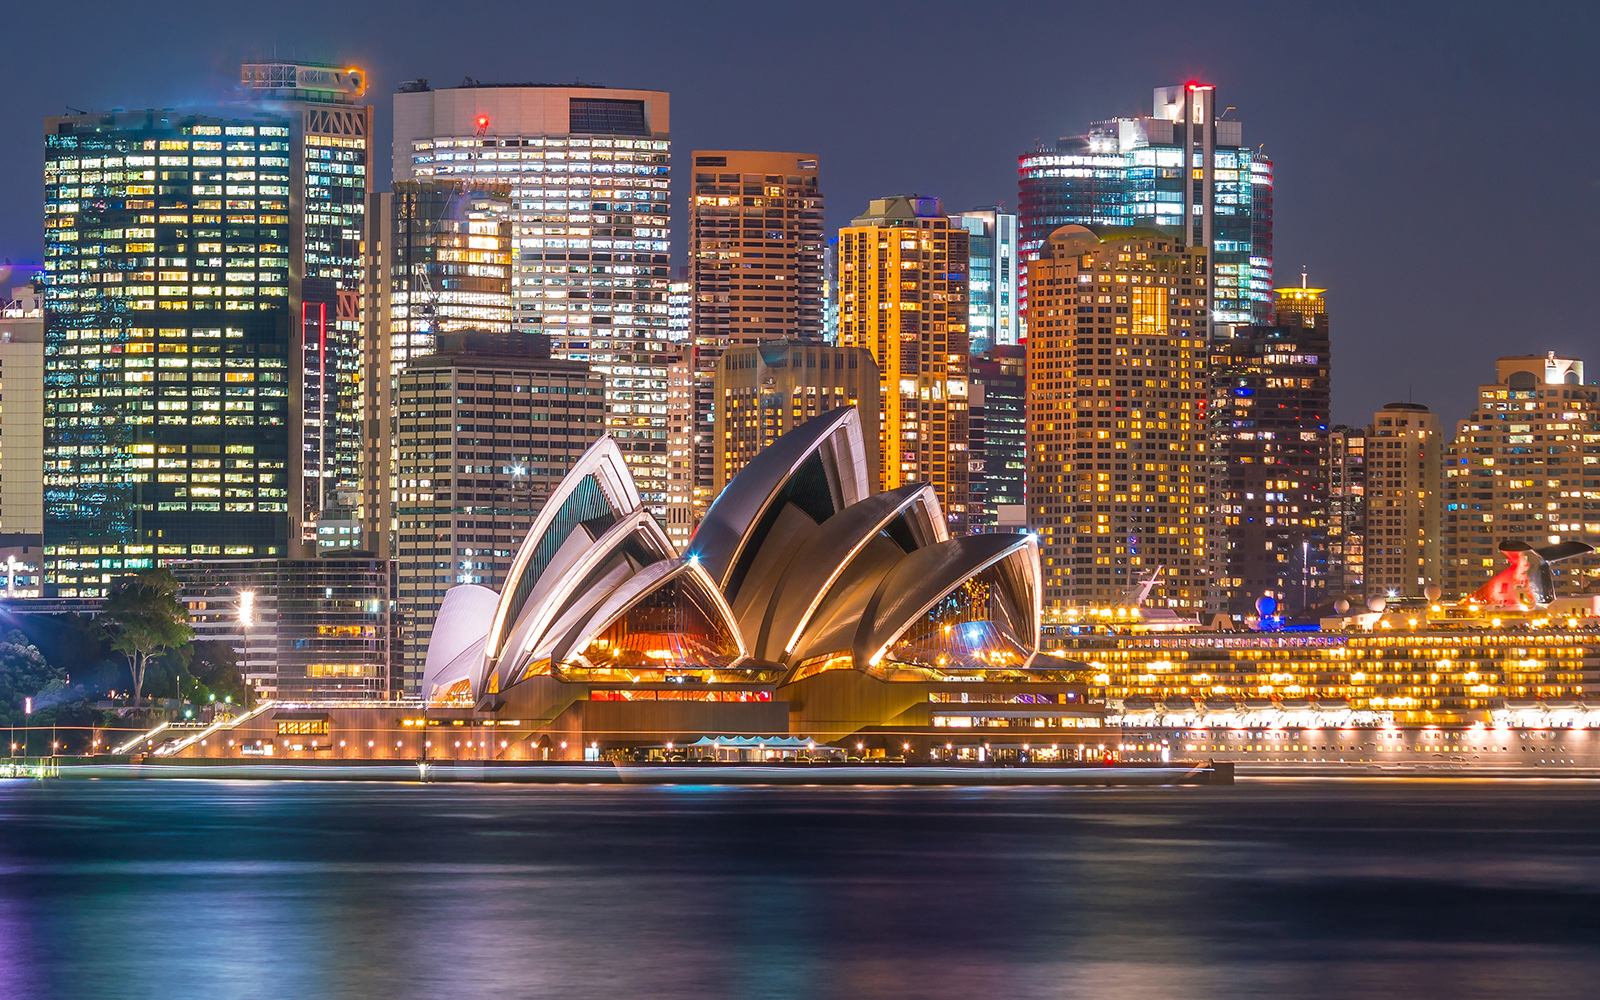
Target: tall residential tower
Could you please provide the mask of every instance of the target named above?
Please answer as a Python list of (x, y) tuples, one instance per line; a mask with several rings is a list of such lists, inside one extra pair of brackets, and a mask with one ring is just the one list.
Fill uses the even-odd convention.
[[(912, 195), (872, 200), (866, 213), (839, 232), (840, 346), (866, 347), (879, 367), (883, 405), (878, 428), (881, 462), (880, 489), (893, 489), (910, 482), (932, 483), (954, 534), (965, 534), (968, 511), (968, 327), (967, 280), (969, 233), (951, 224), (938, 200)], [(867, 433), (872, 433), (872, 414), (862, 414)]]
[(770, 339), (821, 343), (824, 320), (823, 276), (823, 197), (818, 185), (818, 157), (809, 153), (697, 149), (693, 154), (694, 171), (688, 223), (692, 314), (690, 351), (694, 381), (694, 473), (691, 520), (697, 522), (714, 498), (713, 485), (722, 450), (713, 434), (713, 384), (720, 355), (732, 346), (753, 346)]
[(1156, 229), (1069, 226), (1054, 232), (1029, 267), (1028, 525), (1040, 536), (1046, 612), (1118, 603), (1135, 583), (1161, 573), (1151, 593), (1155, 603), (1197, 614), (1206, 598), (1209, 507), (1206, 488), (1207, 308), (1209, 295), (1206, 253)]

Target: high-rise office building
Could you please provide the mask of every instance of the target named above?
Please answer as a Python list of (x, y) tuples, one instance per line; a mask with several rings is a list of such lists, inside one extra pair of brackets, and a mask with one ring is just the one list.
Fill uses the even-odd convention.
[(1000, 344), (972, 357), (969, 395), (969, 458), (970, 531), (1015, 530), (1012, 526), (1001, 527), (1001, 508), (1020, 509), (1025, 502), (1027, 444), (1027, 353), (1024, 346)]
[(1366, 510), (1365, 429), (1339, 425), (1330, 429), (1329, 437), (1328, 544), (1328, 592), (1331, 597), (1352, 599), (1357, 606), (1366, 595), (1365, 570)]
[(710, 440), (713, 436), (713, 425), (697, 423), (695, 403), (697, 387), (693, 362), (694, 353), (691, 344), (682, 344), (683, 353), (673, 355), (668, 362), (668, 450), (666, 514), (663, 527), (676, 548), (681, 552), (696, 528), (698, 519), (695, 504), (696, 464), (697, 446), (701, 439)]
[(1366, 516), (1364, 556), (1365, 583), (1369, 596), (1413, 598), (1423, 596), (1427, 585), (1440, 580), (1440, 489), (1442, 440), (1437, 416), (1421, 404), (1396, 401), (1377, 412), (1365, 436)]
[(0, 412), (0, 565), (4, 565), (4, 550), (19, 545), (30, 549), (30, 562), (37, 563), (42, 542), (43, 518), (44, 307), (38, 269), (0, 267), (0, 399), (4, 399)]
[[(967, 230), (952, 226), (938, 200), (912, 195), (872, 200), (866, 213), (839, 232), (840, 345), (867, 348), (881, 373), (882, 403), (878, 431), (881, 462), (880, 489), (892, 489), (913, 481), (933, 485), (954, 535), (965, 533), (968, 514), (968, 453)], [(871, 435), (871, 416), (864, 413), (863, 424)]]
[(414, 359), (398, 374), (396, 398), (396, 533), (397, 599), (410, 616), (411, 636), (403, 658), (404, 690), (417, 692), (429, 634), (446, 590), (460, 584), (501, 588), (517, 548), (549, 493), (603, 431), (605, 380), (580, 362), (551, 358), (548, 340), (537, 333), (439, 332), (434, 353)]
[(668, 304), (669, 338), (673, 344), (687, 343), (691, 338), (693, 311), (692, 285), (687, 277), (688, 267), (679, 268), (679, 280), (669, 283), (667, 300)]
[[(1520, 541), (1537, 548), (1574, 540), (1600, 545), (1600, 390), (1584, 381), (1583, 361), (1551, 354), (1502, 357), (1496, 361), (1496, 382), (1478, 386), (1476, 406), (1459, 425), (1444, 457), (1442, 551), (1443, 579), (1439, 581), (1448, 597), (1472, 593), (1505, 562), (1497, 548), (1502, 541)], [(1600, 556), (1591, 553), (1551, 564), (1560, 594), (1600, 593)]]
[(607, 430), (617, 439), (647, 507), (664, 517), (666, 503), (668, 359), (673, 353), (667, 297), (670, 282), (670, 104), (666, 92), (577, 85), (493, 85), (469, 81), (458, 87), (435, 90), (422, 79), (404, 85), (395, 96), (394, 179), (466, 179), (510, 185), (514, 231), (513, 289), (516, 329), (550, 336), (555, 356), (584, 362), (607, 379)]
[(712, 385), (722, 352), (732, 346), (747, 346), (774, 339), (797, 339), (821, 343), (824, 319), (823, 198), (818, 182), (818, 160), (813, 153), (697, 149), (693, 154), (694, 171), (688, 218), (690, 274), (693, 300), (693, 364), (696, 380), (694, 425), (697, 429), (693, 502), (696, 522), (710, 505), (720, 452), (711, 430), (715, 402)]
[(1029, 269), (1028, 520), (1041, 539), (1046, 610), (1116, 603), (1133, 584), (1164, 568), (1150, 595), (1154, 603), (1194, 613), (1202, 609), (1207, 587), (1208, 504), (1206, 492), (1207, 309), (1209, 294), (1206, 253), (1158, 230), (1072, 226), (1053, 233)]
[[(1091, 124), (1087, 134), (1065, 138), (1019, 156), (1019, 241), (1023, 261), (1034, 259), (1051, 233), (1067, 224), (1154, 226), (1211, 253), (1215, 285), (1211, 316), (1217, 324), (1268, 324), (1273, 312), (1272, 163), (1259, 149), (1245, 145), (1241, 123), (1217, 114), (1214, 86), (1191, 83), (1156, 89), (1150, 116), (1115, 118)], [(1025, 309), (1028, 293), (1025, 279), (1018, 293)]]
[(1208, 461), (1214, 522), (1210, 545), (1211, 609), (1239, 616), (1252, 615), (1260, 598), (1270, 598), (1282, 614), (1297, 615), (1321, 604), (1327, 591), (1328, 494), (1329, 334), (1323, 289), (1295, 288), (1279, 291), (1278, 322), (1270, 326), (1241, 325), (1216, 327), (1209, 349), (1210, 383)]
[(474, 330), (495, 335), (512, 332), (510, 186), (464, 181), (397, 181), (393, 191), (373, 195), (373, 232), (368, 247), (371, 263), (369, 281), (364, 409), (366, 464), (362, 510), (367, 549), (386, 558), (392, 550), (395, 462), (395, 397), (400, 373), (411, 362), (432, 353), (439, 333)]
[[(855, 347), (832, 347), (808, 340), (791, 339), (730, 347), (722, 354), (715, 375), (714, 435), (720, 446), (713, 484), (714, 496), (757, 454), (785, 433), (815, 416), (846, 406), (856, 406), (863, 415), (878, 413), (881, 407), (880, 379), (870, 351)], [(880, 452), (870, 434), (866, 443), (869, 476), (877, 472)]]
[(839, 306), (837, 294), (838, 284), (838, 236), (831, 236), (827, 240), (824, 252), (824, 274), (823, 293), (824, 299), (822, 340), (830, 345), (838, 343), (839, 315)]
[(1017, 216), (997, 208), (977, 209), (952, 216), (952, 223), (969, 232), (969, 341), (971, 351), (976, 354), (996, 346), (1017, 345), (1020, 325), (1017, 295), (1018, 268)]
[(357, 104), (365, 85), (359, 71), (286, 63), (255, 63), (243, 67), (244, 103), (214, 109), (77, 114), (45, 120), (46, 363), (45, 455), (46, 587), (48, 596), (98, 596), (113, 577), (166, 557), (316, 555), (322, 526), (353, 523), (361, 472), (361, 290), (369, 181), (371, 108)]

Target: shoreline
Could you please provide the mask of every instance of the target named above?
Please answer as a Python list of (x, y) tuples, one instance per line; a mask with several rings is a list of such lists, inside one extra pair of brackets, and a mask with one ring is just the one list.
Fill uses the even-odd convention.
[(1234, 775), (1231, 766), (1203, 764), (1086, 766), (1081, 767), (891, 764), (663, 764), (472, 762), (257, 762), (188, 760), (85, 762), (59, 760), (0, 765), (0, 777), (70, 780), (206, 780), (406, 781), (428, 783), (585, 784), (620, 785), (861, 785), (886, 787), (941, 786), (1140, 786), (1230, 784)]

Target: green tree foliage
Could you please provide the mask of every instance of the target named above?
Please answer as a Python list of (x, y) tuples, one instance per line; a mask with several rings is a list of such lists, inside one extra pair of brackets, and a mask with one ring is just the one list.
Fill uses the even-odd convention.
[(246, 700), (246, 688), (235, 650), (229, 643), (213, 640), (197, 640), (188, 645), (167, 650), (150, 664), (145, 679), (146, 688), (156, 697), (176, 697), (202, 707), (214, 698), (218, 703), (230, 698), (233, 704), (244, 705)]
[(67, 676), (65, 671), (48, 663), (43, 655), (21, 631), (11, 630), (0, 638), (0, 725), (19, 726), (40, 720), (26, 718), (24, 712), (25, 698), (33, 698), (37, 715), (52, 707), (66, 693)]
[(182, 647), (192, 640), (193, 632), (187, 621), (187, 610), (178, 600), (179, 583), (168, 569), (154, 569), (125, 578), (115, 585), (103, 605), (100, 619), (113, 649), (127, 657), (133, 688), (135, 706), (141, 702), (146, 674), (152, 660), (167, 650)]

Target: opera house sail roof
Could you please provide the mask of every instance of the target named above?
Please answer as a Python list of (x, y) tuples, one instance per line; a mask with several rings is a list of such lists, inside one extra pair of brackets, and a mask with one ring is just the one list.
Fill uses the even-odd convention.
[(917, 483), (874, 496), (860, 417), (852, 406), (818, 416), (783, 436), (749, 463), (717, 497), (683, 553), (677, 553), (657, 522), (645, 511), (616, 443), (607, 436), (590, 447), (548, 500), (519, 549), (502, 592), (464, 585), (447, 591), (427, 652), (423, 694), (436, 704), (479, 704), (533, 677), (610, 683), (777, 684), (842, 668), (884, 679), (974, 679), (1025, 670), (1037, 652), (1041, 586), (1037, 547), (1031, 535), (991, 534), (951, 539), (932, 487)]

